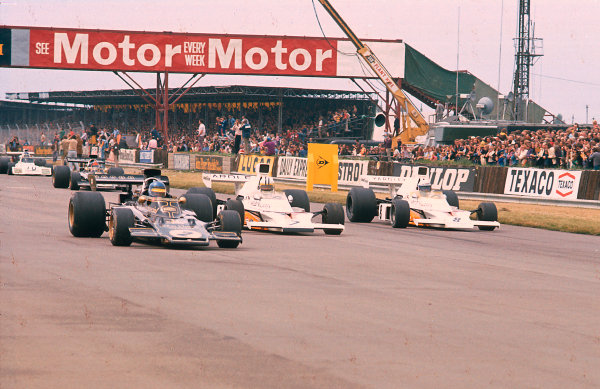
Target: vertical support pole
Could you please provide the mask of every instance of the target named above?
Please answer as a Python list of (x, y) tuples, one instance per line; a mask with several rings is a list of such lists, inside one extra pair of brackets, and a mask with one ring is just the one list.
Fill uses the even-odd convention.
[(169, 138), (168, 137), (168, 118), (169, 106), (168, 83), (168, 72), (165, 71), (164, 77), (163, 92), (163, 107), (164, 111), (163, 120), (163, 131), (164, 131), (163, 135), (165, 143), (167, 143)]

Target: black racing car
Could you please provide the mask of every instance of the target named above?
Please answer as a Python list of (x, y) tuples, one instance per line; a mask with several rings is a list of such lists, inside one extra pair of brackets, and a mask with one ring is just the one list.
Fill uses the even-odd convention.
[[(214, 219), (212, 201), (205, 194), (189, 194), (176, 198), (169, 195), (164, 184), (160, 178), (160, 171), (148, 168), (145, 173), (147, 177), (141, 182), (128, 181), (130, 190), (120, 195), (120, 203), (110, 203), (107, 210), (105, 200), (100, 192), (75, 192), (69, 201), (68, 223), (71, 234), (77, 237), (99, 237), (107, 230), (112, 244), (116, 246), (129, 246), (134, 240), (149, 243), (158, 243), (171, 245), (208, 246), (211, 239), (215, 240), (220, 248), (235, 248), (242, 242), (241, 233), (242, 226), (238, 211), (223, 210)], [(136, 193), (131, 192), (131, 185), (142, 184), (142, 189)], [(118, 184), (124, 184), (121, 179)], [(153, 171), (149, 175), (148, 170)]]

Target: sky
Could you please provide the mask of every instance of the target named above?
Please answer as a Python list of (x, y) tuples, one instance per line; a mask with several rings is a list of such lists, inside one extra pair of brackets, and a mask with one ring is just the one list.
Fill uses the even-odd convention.
[[(504, 94), (511, 90), (514, 67), (514, 39), (517, 30), (518, 0), (368, 0), (329, 0), (359, 38), (384, 39), (401, 39), (447, 70), (467, 70)], [(322, 37), (311, 0), (173, 0), (167, 1), (99, 0), (0, 0), (0, 25), (182, 32), (202, 33), (311, 36)], [(600, 119), (600, 0), (531, 0), (532, 19), (535, 23), (535, 36), (543, 39), (543, 55), (531, 70), (530, 97), (553, 114), (562, 114), (565, 122), (591, 122), (593, 118)], [(5, 93), (111, 89), (129, 88), (120, 79), (110, 72), (22, 69), (0, 68), (0, 99)], [(259, 85), (356, 90), (350, 80), (280, 77), (206, 75), (197, 85)], [(343, 33), (325, 11), (318, 1), (313, 2), (326, 37), (344, 37)], [(155, 87), (155, 75), (135, 73), (134, 77), (143, 87)], [(188, 76), (170, 76), (170, 87), (180, 86)], [(415, 101), (416, 107), (427, 107)]]

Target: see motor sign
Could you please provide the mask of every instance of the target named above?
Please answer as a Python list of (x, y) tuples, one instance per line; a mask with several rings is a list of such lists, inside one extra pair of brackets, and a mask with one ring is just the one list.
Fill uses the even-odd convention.
[[(309, 37), (266, 36), (138, 32), (0, 26), (0, 46), (3, 54), (0, 58), (0, 66), (66, 69), (125, 71), (144, 71), (148, 72), (163, 71), (189, 73), (239, 74), (336, 77), (367, 76), (356, 58), (348, 59), (338, 55), (338, 50), (348, 51), (351, 44), (346, 40)], [(383, 58), (388, 60), (391, 73), (398, 77), (403, 77), (404, 65), (404, 44), (400, 41), (374, 41), (369, 44), (380, 51)]]

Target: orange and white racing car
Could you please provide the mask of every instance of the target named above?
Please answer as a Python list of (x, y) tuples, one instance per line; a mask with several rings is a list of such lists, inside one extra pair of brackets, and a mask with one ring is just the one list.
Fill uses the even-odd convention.
[[(273, 231), (286, 233), (313, 232), (318, 229), (322, 229), (327, 235), (340, 235), (344, 229), (345, 218), (343, 208), (339, 203), (326, 203), (322, 210), (317, 212), (311, 212), (309, 200), (307, 194), (304, 190), (287, 190), (280, 192), (274, 191), (273, 178), (269, 176), (269, 164), (258, 164), (256, 175), (250, 176), (231, 174), (203, 174), (203, 181), (207, 188), (193, 188), (187, 193), (204, 193), (213, 199), (217, 211), (221, 209), (232, 209), (239, 212), (246, 228), (253, 230)], [(214, 182), (225, 182), (234, 183), (236, 197), (227, 201), (217, 200), (215, 195), (211, 188)], [(322, 222), (313, 222), (314, 217), (321, 215)]]
[[(500, 226), (497, 220), (497, 209), (494, 203), (486, 202), (480, 203), (477, 209), (471, 211), (459, 209), (459, 200), (455, 192), (449, 191), (432, 190), (427, 167), (419, 167), (415, 177), (361, 176), (360, 181), (363, 187), (356, 187), (351, 189), (347, 197), (346, 206), (346, 212), (349, 220), (353, 222), (369, 222), (376, 216), (385, 221), (389, 221), (394, 228), (404, 228), (409, 225), (453, 229), (470, 229), (477, 227), (481, 230), (492, 230)], [(370, 185), (385, 186), (390, 187), (390, 197), (383, 200), (377, 199)], [(476, 214), (476, 220), (471, 219), (472, 214)]]

